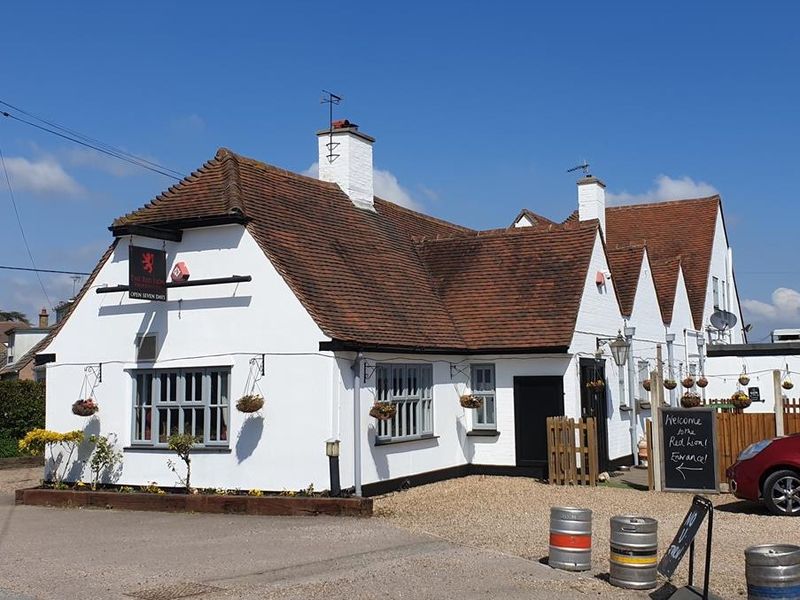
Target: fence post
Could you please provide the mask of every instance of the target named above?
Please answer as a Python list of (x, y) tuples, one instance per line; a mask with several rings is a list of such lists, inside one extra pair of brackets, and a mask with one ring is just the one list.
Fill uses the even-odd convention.
[(775, 428), (776, 436), (784, 436), (784, 409), (782, 385), (781, 378), (781, 374), (779, 370), (773, 370), (773, 387), (774, 401), (775, 423)]
[(651, 373), (651, 385), (655, 386), (655, 392), (653, 400), (651, 404), (652, 426), (652, 437), (653, 441), (652, 448), (648, 448), (648, 452), (653, 464), (653, 471), (654, 487), (656, 491), (662, 491), (661, 462), (661, 411), (664, 397), (663, 378), (662, 347), (658, 343), (656, 347), (657, 361), (657, 369)]

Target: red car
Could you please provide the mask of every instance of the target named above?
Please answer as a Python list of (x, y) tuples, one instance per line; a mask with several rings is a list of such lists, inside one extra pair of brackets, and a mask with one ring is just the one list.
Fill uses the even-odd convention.
[(731, 490), (737, 498), (758, 502), (762, 501), (773, 514), (789, 516), (800, 516), (800, 433), (794, 435), (759, 441), (751, 445), (740, 454), (736, 463), (727, 469), (726, 473)]

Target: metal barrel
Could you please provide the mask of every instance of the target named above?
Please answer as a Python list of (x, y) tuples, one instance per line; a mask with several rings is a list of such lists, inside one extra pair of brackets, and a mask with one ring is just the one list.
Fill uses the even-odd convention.
[(745, 549), (745, 571), (749, 600), (784, 600), (800, 598), (800, 546), (785, 544), (767, 544), (752, 546)]
[(658, 549), (657, 532), (658, 522), (652, 518), (625, 515), (612, 517), (610, 521), (610, 583), (615, 586), (628, 589), (651, 589), (657, 586), (657, 553)]
[(549, 557), (548, 564), (554, 568), (571, 571), (585, 571), (591, 569), (591, 546), (592, 510), (570, 507), (551, 507), (550, 516)]

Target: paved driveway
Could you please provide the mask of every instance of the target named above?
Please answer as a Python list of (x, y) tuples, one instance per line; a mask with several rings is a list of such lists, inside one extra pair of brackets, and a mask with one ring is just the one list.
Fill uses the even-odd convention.
[(609, 586), (594, 579), (558, 572), (538, 563), (495, 552), (456, 545), (432, 536), (408, 533), (379, 519), (312, 517), (288, 518), (86, 510), (15, 506), (10, 495), (0, 495), (0, 600), (23, 598), (59, 599), (84, 597), (166, 600), (183, 597), (211, 600), (226, 598), (352, 599), (357, 598), (501, 598), (526, 600), (608, 596)]

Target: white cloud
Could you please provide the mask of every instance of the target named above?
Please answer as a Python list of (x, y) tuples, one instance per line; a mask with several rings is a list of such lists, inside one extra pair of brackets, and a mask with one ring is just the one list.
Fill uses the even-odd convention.
[[(5, 310), (17, 310), (26, 314), (32, 323), (36, 322), (37, 316), (44, 306), (50, 313), (50, 308), (35, 275), (31, 273), (27, 276), (20, 276), (16, 275), (0, 279), (0, 306)], [(85, 280), (85, 277), (75, 284), (68, 275), (42, 273), (41, 278), (50, 300), (55, 304), (72, 296), (73, 284), (77, 292)], [(51, 323), (54, 318), (51, 314)]]
[[(85, 148), (70, 149), (66, 154), (66, 160), (73, 166), (90, 168), (118, 177), (130, 176), (138, 173), (142, 173), (143, 169), (134, 165), (91, 149)], [(146, 159), (153, 161), (152, 157)]]
[(84, 191), (76, 180), (71, 177), (56, 160), (50, 157), (46, 157), (40, 160), (32, 161), (22, 157), (10, 157), (5, 159), (6, 167), (13, 185), (16, 188), (30, 191), (41, 194), (56, 193), (75, 195)]
[(800, 326), (800, 292), (794, 289), (781, 287), (774, 290), (771, 299), (771, 303), (750, 299), (743, 300), (742, 304), (745, 311), (757, 319), (769, 321), (776, 324)]
[(171, 125), (173, 129), (181, 133), (195, 133), (202, 132), (206, 126), (204, 119), (194, 112), (193, 114), (183, 116), (173, 120)]
[[(387, 200), (412, 210), (422, 211), (423, 207), (411, 195), (398, 181), (395, 175), (389, 171), (373, 168), (373, 176), (374, 194), (380, 198)], [(310, 167), (301, 173), (307, 176), (318, 178), (319, 166), (316, 161)]]
[(715, 187), (708, 183), (694, 180), (687, 176), (675, 179), (663, 174), (654, 179), (654, 187), (644, 193), (634, 194), (624, 191), (618, 194), (608, 192), (606, 196), (609, 203), (618, 205), (623, 204), (635, 204), (705, 197), (714, 195), (719, 193)]

